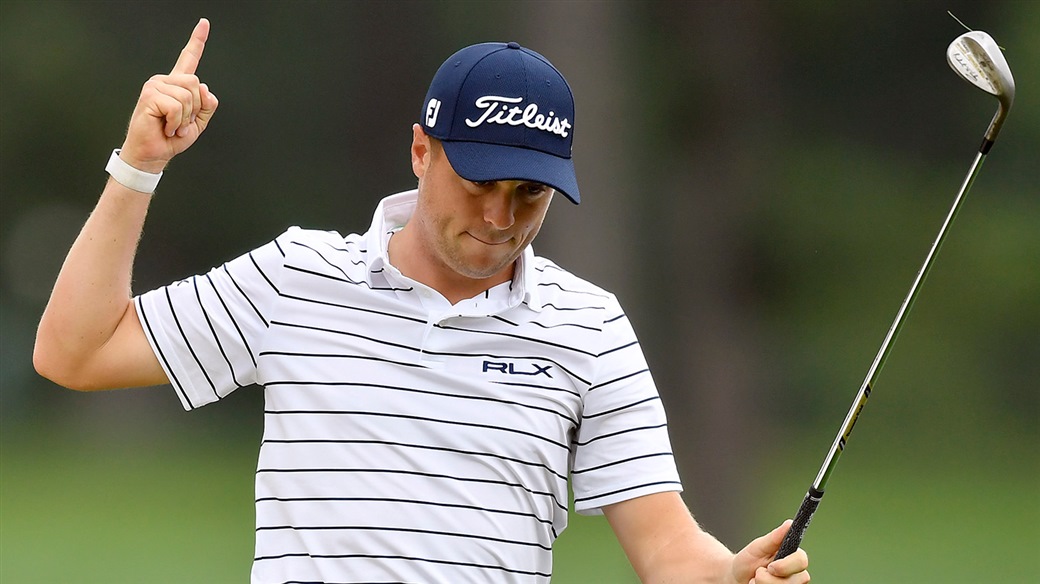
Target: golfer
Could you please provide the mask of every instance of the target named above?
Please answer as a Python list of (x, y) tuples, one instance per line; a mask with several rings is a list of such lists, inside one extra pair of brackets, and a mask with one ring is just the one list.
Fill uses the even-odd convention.
[(203, 18), (170, 73), (145, 82), (121, 148), (114, 151), (106, 169), (111, 177), (61, 269), (38, 331), (33, 363), (41, 374), (69, 388), (89, 390), (171, 383), (186, 410), (221, 400), (237, 388), (257, 384), (265, 391), (264, 431), (256, 472), (256, 535), (253, 583), (320, 582), (549, 582), (553, 543), (566, 526), (570, 485), (577, 513), (604, 514), (643, 582), (802, 583), (809, 581), (804, 551), (773, 562), (788, 522), (734, 554), (699, 527), (680, 498), (681, 487), (668, 440), (664, 410), (632, 328), (614, 296), (533, 253), (531, 246), (556, 193), (576, 204), (581, 200), (570, 153), (575, 129), (574, 104), (568, 83), (544, 57), (515, 43), (484, 43), (459, 50), (437, 70), (412, 132), (410, 156), (418, 188), (386, 197), (378, 204), (367, 232), (347, 235), (292, 227), (253, 251), (197, 276), (133, 297), (130, 292), (131, 269), (151, 196), (169, 160), (192, 146), (214, 117), (218, 97), (195, 75), (211, 26)]

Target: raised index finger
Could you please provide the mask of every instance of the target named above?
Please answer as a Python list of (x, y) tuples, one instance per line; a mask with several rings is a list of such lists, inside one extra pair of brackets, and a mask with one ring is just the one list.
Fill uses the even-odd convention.
[(210, 25), (208, 19), (202, 18), (195, 27), (188, 42), (181, 52), (176, 63), (172, 69), (171, 74), (194, 74), (201, 59), (209, 33)]

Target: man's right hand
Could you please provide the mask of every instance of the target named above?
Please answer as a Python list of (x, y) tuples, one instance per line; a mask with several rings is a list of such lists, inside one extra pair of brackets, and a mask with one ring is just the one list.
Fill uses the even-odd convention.
[(161, 172), (173, 157), (189, 148), (207, 127), (218, 105), (218, 99), (195, 74), (207, 41), (210, 27), (209, 20), (201, 19), (194, 29), (190, 38), (169, 75), (155, 75), (145, 83), (130, 121), (128, 132), (120, 153), (123, 161), (142, 171), (156, 173)]

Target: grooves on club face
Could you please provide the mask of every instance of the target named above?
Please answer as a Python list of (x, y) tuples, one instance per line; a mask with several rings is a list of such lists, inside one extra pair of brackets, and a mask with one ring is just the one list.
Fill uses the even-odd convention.
[(1000, 105), (985, 135), (986, 141), (991, 144), (995, 139), (1011, 107), (1015, 93), (1015, 83), (1010, 69), (999, 46), (988, 34), (982, 31), (971, 31), (960, 36), (951, 43), (947, 50), (947, 60), (952, 69), (967, 81), (998, 99)]

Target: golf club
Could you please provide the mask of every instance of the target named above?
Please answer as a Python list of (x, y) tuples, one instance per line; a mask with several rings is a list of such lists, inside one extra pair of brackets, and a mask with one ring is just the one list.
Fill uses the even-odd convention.
[(964, 79), (998, 99), (999, 106), (985, 134), (984, 139), (934, 243), (929, 252), (894, 320), (822, 465), (821, 469), (810, 487), (776, 556), (779, 560), (797, 550), (823, 496), (826, 485), (869, 396), (876, 379), (915, 299), (921, 284), (926, 277), (966, 194), (980, 170), (982, 162), (992, 146), (1013, 102), (1015, 90), (1013, 77), (1000, 48), (986, 32), (972, 31), (960, 36), (952, 42), (947, 50), (947, 59), (951, 67)]

